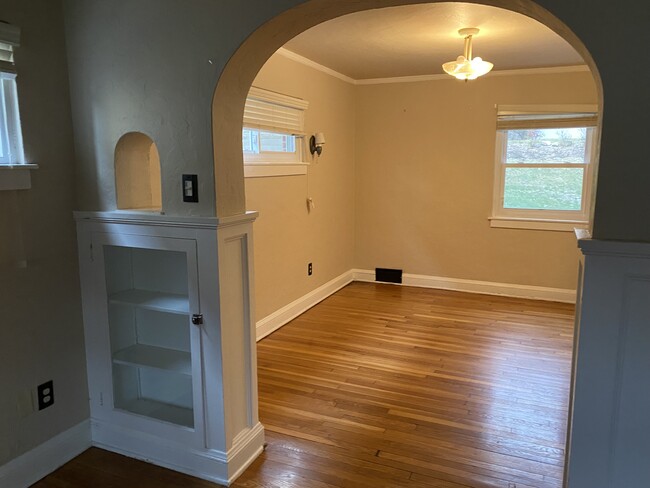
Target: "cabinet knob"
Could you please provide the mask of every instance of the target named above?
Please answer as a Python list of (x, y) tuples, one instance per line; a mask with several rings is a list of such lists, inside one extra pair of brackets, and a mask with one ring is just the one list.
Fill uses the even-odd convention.
[(197, 325), (202, 325), (203, 323), (203, 315), (201, 314), (193, 314), (192, 317), (192, 324)]

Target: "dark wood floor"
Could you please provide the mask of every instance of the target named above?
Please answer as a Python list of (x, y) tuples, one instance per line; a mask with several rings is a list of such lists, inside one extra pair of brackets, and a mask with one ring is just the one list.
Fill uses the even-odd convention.
[[(561, 488), (562, 482), (572, 339), (573, 307), (569, 305), (376, 284), (352, 283), (258, 344), (260, 416), (267, 433), (268, 448), (232, 486), (242, 488), (406, 487), (411, 488)], [(40, 488), (105, 487), (206, 487), (215, 485), (93, 448), (36, 485)]]

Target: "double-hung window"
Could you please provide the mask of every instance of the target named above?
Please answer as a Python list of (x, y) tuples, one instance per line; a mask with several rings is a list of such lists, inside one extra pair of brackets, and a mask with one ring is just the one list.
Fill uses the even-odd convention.
[(20, 37), (20, 28), (6, 23), (0, 23), (0, 190), (28, 189), (31, 185), (29, 170), (37, 166), (25, 163), (17, 94), (16, 73), (14, 62), (14, 48), (19, 45)]
[(569, 230), (587, 225), (592, 188), (594, 147), (597, 119), (596, 106), (584, 105), (578, 106), (498, 106), (494, 195), (491, 222), (492, 227), (522, 228), (556, 230)]
[(242, 140), (245, 175), (249, 177), (262, 176), (278, 176), (300, 174), (305, 174), (307, 165), (304, 161), (304, 115), (309, 103), (304, 100), (270, 91), (252, 87), (246, 100), (244, 114)]

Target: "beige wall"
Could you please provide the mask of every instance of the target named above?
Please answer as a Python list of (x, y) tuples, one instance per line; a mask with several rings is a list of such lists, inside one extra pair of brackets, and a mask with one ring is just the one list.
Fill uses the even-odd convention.
[(488, 220), (491, 210), (494, 168), (496, 104), (597, 103), (596, 90), (590, 72), (583, 73), (507, 76), (488, 76), (475, 82), (464, 83), (451, 79), (424, 82), (357, 86), (356, 165), (356, 213), (355, 266), (369, 269), (379, 267), (402, 268), (404, 272), (455, 278), (562, 288), (576, 288), (578, 254), (573, 233), (491, 228)]
[(162, 209), (161, 188), (161, 172), (159, 155), (155, 144), (150, 137), (139, 132), (130, 132), (121, 137), (116, 146), (114, 159), (115, 171), (116, 200), (118, 209)]
[[(308, 175), (259, 178), (247, 178), (245, 182), (247, 209), (260, 211), (260, 215), (254, 226), (255, 238), (255, 261), (256, 321), (264, 317), (353, 267), (354, 232), (354, 162), (355, 100), (354, 86), (279, 55), (274, 55), (258, 75), (253, 85), (307, 100), (309, 104), (305, 120), (305, 133), (324, 132), (327, 141), (321, 156), (309, 166)], [(313, 198), (316, 207), (308, 213), (306, 202), (308, 195)], [(307, 276), (307, 264), (313, 262), (313, 276)]]
[[(401, 268), (408, 273), (475, 280), (571, 289), (576, 287), (578, 254), (573, 233), (565, 232), (491, 228), (488, 219), (491, 213), (495, 146), (495, 104), (537, 104), (596, 103), (596, 90), (590, 72), (510, 76), (489, 76), (471, 84), (450, 79), (425, 82), (354, 86), (276, 54), (260, 72), (253, 85), (309, 100), (305, 132), (325, 131), (327, 142), (322, 157), (309, 167), (309, 176), (246, 178), (247, 208), (261, 212), (255, 225), (256, 321), (264, 317), (351, 268), (373, 269), (377, 267)], [(317, 207), (309, 214), (305, 203), (308, 189)], [(314, 276), (307, 277), (307, 262), (314, 262)]]

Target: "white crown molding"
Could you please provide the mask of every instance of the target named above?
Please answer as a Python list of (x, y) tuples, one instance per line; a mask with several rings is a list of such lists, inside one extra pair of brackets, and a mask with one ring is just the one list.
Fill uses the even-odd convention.
[[(558, 74), (590, 71), (587, 65), (583, 65), (572, 66), (550, 67), (491, 71), (484, 77), (505, 76), (537, 75), (550, 74)], [(355, 80), (355, 85), (371, 85), (382, 84), (405, 83), (445, 80), (448, 81), (457, 81), (447, 74), (433, 74), (431, 75), (421, 75), (397, 77)]]
[[(353, 85), (366, 85), (387, 84), (445, 80), (451, 81), (454, 79), (446, 74), (436, 74), (364, 79), (354, 79), (350, 77), (293, 52), (282, 47), (275, 53), (337, 78)], [(486, 75), (487, 77), (502, 76), (539, 75), (546, 74), (558, 74), (582, 72), (589, 72), (588, 65), (575, 65), (573, 66), (567, 66), (501, 70), (492, 71)]]
[(275, 53), (279, 54), (287, 58), (322, 72), (346, 82), (355, 85), (357, 84), (357, 80), (347, 76), (332, 69), (315, 62), (307, 58), (297, 54), (281, 46)]

